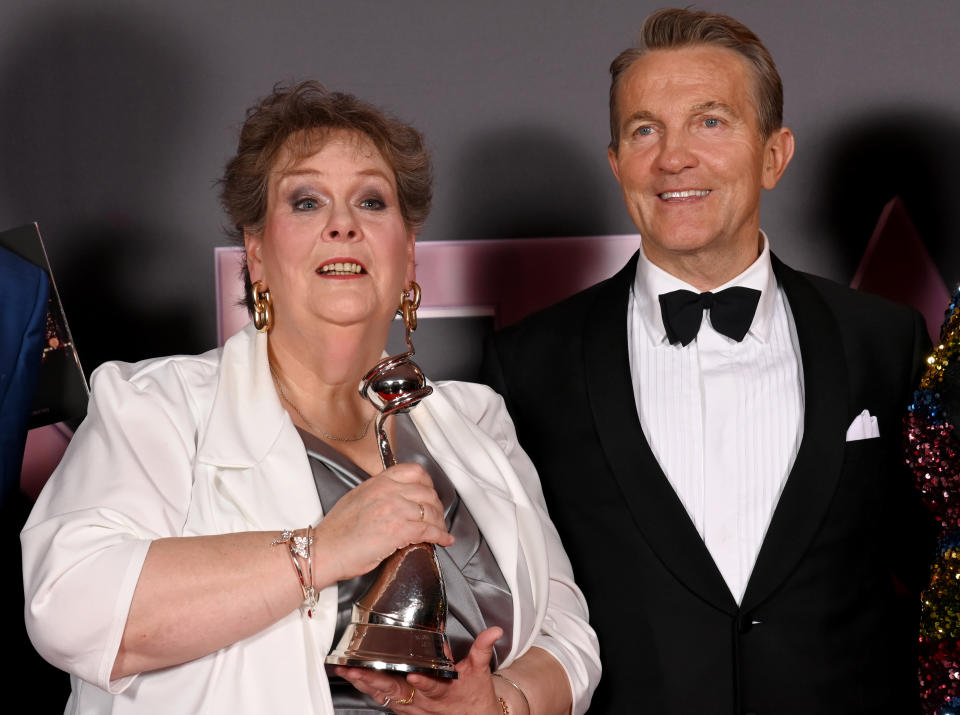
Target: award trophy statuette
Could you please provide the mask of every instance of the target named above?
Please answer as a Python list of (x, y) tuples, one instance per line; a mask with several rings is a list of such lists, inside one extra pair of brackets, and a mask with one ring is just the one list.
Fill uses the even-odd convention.
[[(373, 585), (353, 606), (351, 619), (337, 647), (325, 660), (326, 664), (410, 673), (415, 672), (443, 678), (457, 679), (445, 632), (447, 601), (442, 573), (434, 544), (418, 543), (399, 549), (381, 563)], [(432, 392), (421, 370), (410, 358), (414, 353), (410, 334), (416, 327), (416, 309), (419, 304), (420, 288), (412, 283), (413, 299), (409, 301), (404, 296), (403, 307), (407, 352), (381, 360), (364, 377), (359, 386), (360, 394), (377, 408), (376, 433), (381, 459), (385, 469), (397, 463), (384, 429), (385, 420), (391, 415), (408, 411)]]

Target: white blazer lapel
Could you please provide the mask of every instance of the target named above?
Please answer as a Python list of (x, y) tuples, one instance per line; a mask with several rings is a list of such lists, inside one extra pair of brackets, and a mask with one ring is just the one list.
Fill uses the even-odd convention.
[[(547, 601), (547, 553), (538, 513), (503, 450), (495, 441), (467, 419), (446, 397), (441, 388), (410, 413), (428, 450), (444, 470), (474, 517), (498, 563), (513, 596), (514, 606), (514, 620), (512, 654), (525, 650), (536, 635), (530, 625), (541, 620)], [(529, 588), (533, 596), (533, 604), (521, 599), (520, 578), (529, 579)], [(526, 568), (521, 575), (519, 567), (519, 554), (522, 549)]]
[(211, 503), (222, 509), (221, 520), (227, 519), (224, 530), (298, 528), (317, 522), (322, 513), (307, 456), (295, 427), (277, 397), (269, 370), (266, 335), (257, 332), (249, 325), (227, 341), (222, 352), (219, 383), (206, 427), (199, 439), (198, 463), (211, 469), (207, 486)]

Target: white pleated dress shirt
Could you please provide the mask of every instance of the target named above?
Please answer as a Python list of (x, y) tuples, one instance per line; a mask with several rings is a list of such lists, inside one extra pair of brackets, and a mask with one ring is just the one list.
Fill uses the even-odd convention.
[(801, 442), (803, 418), (803, 384), (795, 330), (783, 291), (778, 287), (771, 263), (768, 242), (764, 234), (762, 255), (745, 271), (713, 292), (737, 285), (762, 291), (750, 330), (740, 343), (713, 330), (707, 309), (697, 338), (685, 347), (668, 343), (657, 296), (678, 289), (700, 291), (652, 264), (641, 250), (628, 310), (628, 339), (630, 368), (640, 422), (649, 445), (712, 556), (736, 601), (740, 603), (772, 516)]

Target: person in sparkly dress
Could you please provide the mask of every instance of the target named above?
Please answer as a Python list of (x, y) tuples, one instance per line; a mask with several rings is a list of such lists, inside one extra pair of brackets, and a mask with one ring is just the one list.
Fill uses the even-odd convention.
[(925, 503), (935, 516), (939, 530), (938, 547), (931, 567), (929, 583), (923, 594), (921, 607), (919, 676), (923, 714), (929, 715), (953, 715), (960, 712), (960, 434), (956, 421), (960, 411), (960, 287), (958, 284), (948, 306), (938, 345), (931, 356), (905, 420), (906, 462), (915, 474)]

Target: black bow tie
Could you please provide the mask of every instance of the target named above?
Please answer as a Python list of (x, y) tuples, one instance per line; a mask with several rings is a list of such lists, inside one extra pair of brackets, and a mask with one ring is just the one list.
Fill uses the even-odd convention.
[(704, 310), (711, 310), (710, 321), (715, 330), (739, 342), (743, 340), (751, 325), (761, 294), (759, 290), (742, 287), (731, 287), (716, 293), (706, 292), (698, 294), (687, 290), (678, 290), (659, 295), (662, 316), (667, 336), (671, 344), (679, 342), (685, 347), (697, 336), (702, 320)]

